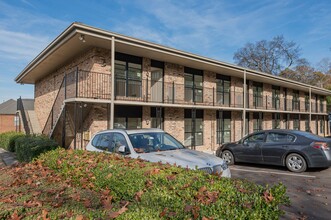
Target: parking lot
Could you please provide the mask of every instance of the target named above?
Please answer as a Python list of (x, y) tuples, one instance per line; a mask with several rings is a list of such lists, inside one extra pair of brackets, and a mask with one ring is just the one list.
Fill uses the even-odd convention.
[(287, 187), (287, 194), (291, 201), (291, 205), (282, 207), (282, 208), (286, 213), (283, 219), (331, 219), (331, 168), (327, 169), (309, 169), (305, 172), (299, 174), (287, 171), (285, 167), (268, 166), (262, 165), (240, 164), (230, 166), (233, 178), (243, 178), (261, 185), (272, 185), (281, 182)]

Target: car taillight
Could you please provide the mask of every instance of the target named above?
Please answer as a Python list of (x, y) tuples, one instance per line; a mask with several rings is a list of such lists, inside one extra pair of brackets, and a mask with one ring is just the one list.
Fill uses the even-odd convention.
[(313, 142), (312, 145), (312, 147), (317, 148), (315, 149), (329, 150), (329, 148), (326, 142)]

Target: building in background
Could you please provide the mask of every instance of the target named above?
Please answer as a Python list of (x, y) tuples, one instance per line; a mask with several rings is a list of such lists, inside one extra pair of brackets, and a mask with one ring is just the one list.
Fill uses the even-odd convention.
[(2, 133), (12, 131), (20, 131), (21, 129), (18, 116), (16, 114), (17, 107), (17, 103), (15, 100), (11, 99), (0, 104), (0, 133)]
[(215, 150), (220, 143), (238, 140), (248, 133), (264, 129), (281, 128), (304, 130), (323, 136), (329, 134), (327, 115), (326, 96), (331, 95), (329, 90), (324, 89), (215, 60), (153, 43), (91, 27), (80, 23), (73, 23), (50, 44), (33, 60), (26, 67), (16, 78), (16, 83), (35, 84), (35, 115), (38, 120), (42, 133), (53, 137), (65, 146), (75, 148), (84, 148), (91, 135), (101, 130), (112, 128), (162, 128), (187, 146), (199, 150)]

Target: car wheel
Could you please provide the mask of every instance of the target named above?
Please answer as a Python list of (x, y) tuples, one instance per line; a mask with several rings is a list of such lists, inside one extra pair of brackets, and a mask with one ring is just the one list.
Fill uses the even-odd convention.
[(226, 163), (230, 165), (234, 164), (234, 157), (231, 151), (227, 150), (224, 150), (221, 155), (221, 157)]
[(301, 155), (294, 153), (290, 154), (286, 157), (286, 165), (289, 170), (293, 172), (298, 172), (296, 173), (304, 172), (307, 168), (307, 164), (305, 160)]

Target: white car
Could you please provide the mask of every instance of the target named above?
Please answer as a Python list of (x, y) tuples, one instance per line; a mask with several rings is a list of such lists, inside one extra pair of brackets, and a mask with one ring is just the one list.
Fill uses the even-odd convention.
[(103, 151), (117, 153), (134, 158), (138, 158), (152, 162), (160, 162), (164, 163), (175, 164), (184, 168), (195, 169), (199, 169), (211, 174), (216, 173), (221, 174), (222, 177), (231, 177), (231, 172), (224, 160), (213, 155), (185, 148), (182, 144), (169, 134), (159, 129), (148, 129), (130, 130), (114, 129), (112, 130), (108, 130), (96, 133), (88, 144), (86, 148), (89, 151)]

